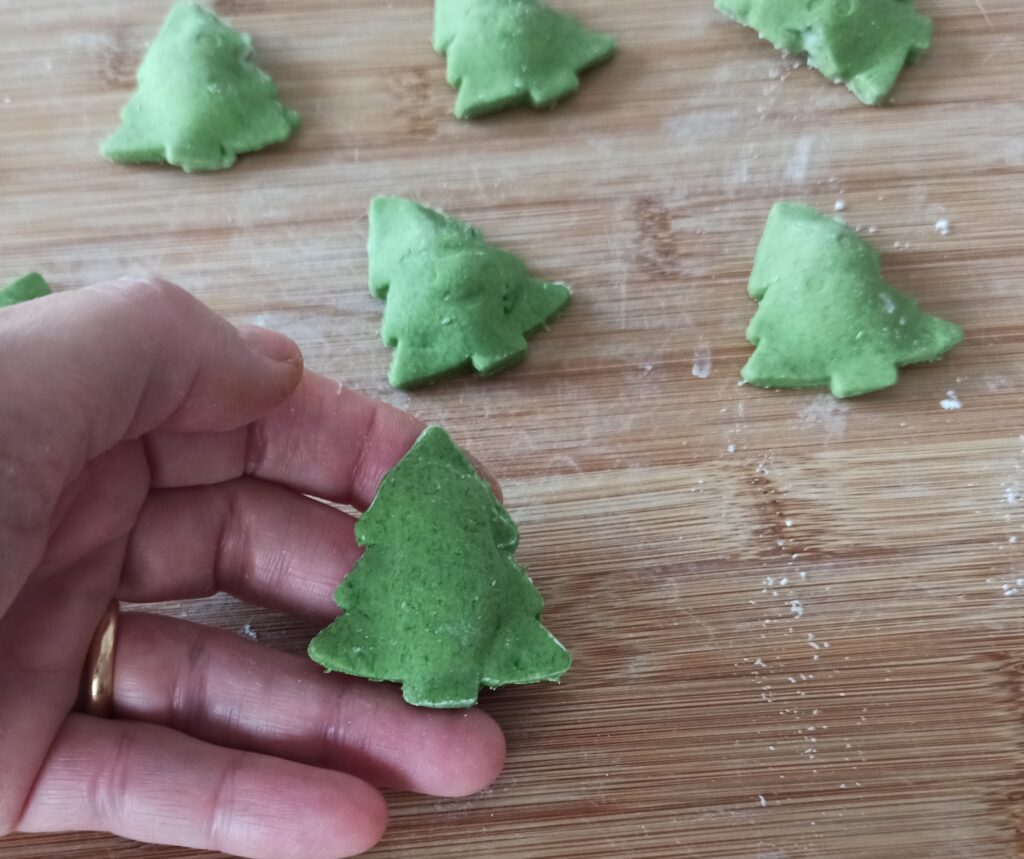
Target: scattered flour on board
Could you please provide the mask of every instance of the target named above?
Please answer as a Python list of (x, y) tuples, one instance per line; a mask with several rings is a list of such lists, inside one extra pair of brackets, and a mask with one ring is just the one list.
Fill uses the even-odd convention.
[(670, 135), (690, 145), (697, 141), (722, 140), (730, 138), (743, 124), (746, 117), (744, 111), (727, 109), (700, 109), (666, 120), (662, 128)]
[(940, 405), (944, 411), (959, 411), (962, 407), (962, 403), (955, 391), (949, 389), (946, 393), (946, 398), (940, 401)]
[(807, 177), (813, 149), (815, 142), (815, 137), (807, 135), (800, 138), (792, 155), (787, 162), (785, 170), (785, 178), (791, 182), (800, 183), (804, 182)]
[(951, 229), (950, 221), (947, 219), (940, 219), (935, 222), (935, 230), (942, 236), (949, 236)]
[(834, 210), (837, 212), (842, 212), (846, 210), (847, 206), (846, 202), (842, 199), (837, 199), (834, 205)]
[(822, 425), (828, 435), (835, 435), (842, 434), (845, 430), (850, 406), (827, 394), (822, 394), (815, 397), (799, 414), (800, 421), (805, 425)]
[(1024, 589), (1024, 578), (1017, 578), (1001, 585), (1002, 592), (1004, 597), (1010, 597), (1019, 595)]
[(709, 344), (703, 341), (698, 344), (694, 354), (694, 362), (692, 368), (692, 375), (697, 378), (702, 379), (706, 379), (711, 376), (713, 365), (713, 361), (711, 348)]
[(1015, 505), (1019, 503), (1021, 499), (1021, 496), (1019, 487), (1015, 485), (1010, 485), (1005, 488), (1004, 497), (1005, 502), (1010, 505)]

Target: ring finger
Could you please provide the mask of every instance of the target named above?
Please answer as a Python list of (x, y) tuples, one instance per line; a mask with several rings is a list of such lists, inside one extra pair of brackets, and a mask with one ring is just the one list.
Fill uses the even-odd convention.
[(368, 785), (350, 776), (274, 758), (213, 746), (165, 728), (128, 721), (110, 721), (72, 713), (53, 742), (15, 828), (25, 832), (52, 832), (72, 830), (101, 830), (143, 841), (222, 851), (254, 859), (330, 859), (362, 853), (379, 840), (388, 816), (382, 797)]
[(403, 702), (397, 688), (325, 673), (306, 659), (273, 651), (227, 632), (155, 615), (129, 613), (122, 616), (116, 654), (114, 702), (116, 716), (161, 724), (213, 743), (351, 773), (376, 785), (442, 796), (462, 796), (478, 791), (496, 779), (504, 760), (505, 743), (498, 725), (482, 711), (433, 711), (414, 708)]

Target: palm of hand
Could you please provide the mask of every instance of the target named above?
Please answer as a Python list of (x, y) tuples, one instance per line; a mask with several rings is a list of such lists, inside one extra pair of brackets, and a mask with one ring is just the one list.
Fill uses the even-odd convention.
[[(73, 713), (85, 652), (111, 598), (140, 602), (205, 596), (218, 590), (324, 623), (335, 614), (330, 593), (358, 556), (351, 517), (305, 496), (366, 506), (383, 474), (403, 454), (421, 429), (413, 419), (301, 370), (301, 359), (291, 343), (267, 332), (238, 332), (178, 289), (160, 283), (81, 290), (24, 305), (0, 317), (0, 391), (13, 392), (0, 411), (0, 530), (4, 575), (0, 582), (0, 690), (0, 737), (0, 832), (99, 828), (139, 839), (270, 857), (353, 855), (373, 845), (383, 830), (387, 812), (374, 785), (456, 796), (485, 787), (501, 767), (504, 745), (496, 725), (481, 713), (416, 712), (402, 703), (396, 690), (326, 675), (303, 659), (267, 650), (228, 633), (135, 611), (122, 615), (116, 652), (114, 721)], [(4, 375), (13, 362), (43, 370), (29, 389), (19, 374)]]

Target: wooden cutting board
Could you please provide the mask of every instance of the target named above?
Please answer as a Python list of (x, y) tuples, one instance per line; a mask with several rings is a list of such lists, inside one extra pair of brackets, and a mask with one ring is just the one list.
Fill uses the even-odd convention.
[[(1024, 633), (1024, 14), (1020, 0), (916, 0), (935, 20), (935, 49), (900, 81), (892, 108), (873, 110), (715, 14), (710, 0), (561, 0), (590, 25), (620, 38), (620, 57), (587, 77), (580, 95), (551, 114), (517, 111), (471, 125), (453, 120), (443, 62), (430, 52), (431, 4), (425, 0), (223, 0), (212, 5), (255, 38), (258, 59), (305, 122), (295, 141), (208, 176), (106, 165), (95, 151), (133, 87), (133, 72), (165, 12), (166, 0), (3, 2), (4, 49), (0, 53), (0, 280), (37, 267), (62, 289), (151, 270), (183, 284), (231, 319), (277, 327), (301, 343), (310, 366), (445, 426), (500, 476), (522, 533), (521, 555), (547, 598), (547, 621), (577, 657), (564, 685), (515, 689), (485, 696), (510, 739), (507, 772), (489, 792), (461, 801), (394, 795), (392, 827), (374, 857), (795, 859), (799, 857), (1004, 858), (1024, 855), (1022, 690)], [(784, 198), (830, 208), (842, 199), (848, 222), (871, 230), (892, 283), (966, 329), (966, 343), (941, 364), (908, 371), (894, 390), (844, 403), (817, 392), (767, 392), (737, 385), (751, 310), (744, 284), (769, 205)], [(577, 297), (569, 315), (534, 340), (525, 364), (493, 381), (455, 380), (412, 395), (389, 390), (378, 330), (381, 307), (366, 291), (366, 204), (377, 193), (409, 194), (472, 222), (544, 276), (571, 282)], [(4, 859), (193, 857), (192, 851), (129, 844), (108, 836), (13, 837), (0, 843)], [(236, 630), (250, 623), (265, 645), (301, 652), (312, 628), (220, 597), (165, 610)], [(951, 390), (963, 408), (943, 409)]]

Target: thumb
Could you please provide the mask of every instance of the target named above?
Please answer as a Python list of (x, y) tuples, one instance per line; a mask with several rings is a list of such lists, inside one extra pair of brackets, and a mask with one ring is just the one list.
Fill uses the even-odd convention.
[(43, 298), (0, 311), (0, 499), (18, 499), (19, 504), (0, 504), (0, 520), (10, 517), (13, 507), (27, 515), (43, 513), (86, 463), (123, 440), (137, 438), (158, 428), (182, 432), (230, 430), (251, 422), (287, 397), (303, 375), (300, 349), (283, 335), (255, 327), (239, 330), (182, 289), (164, 281), (118, 281)]

